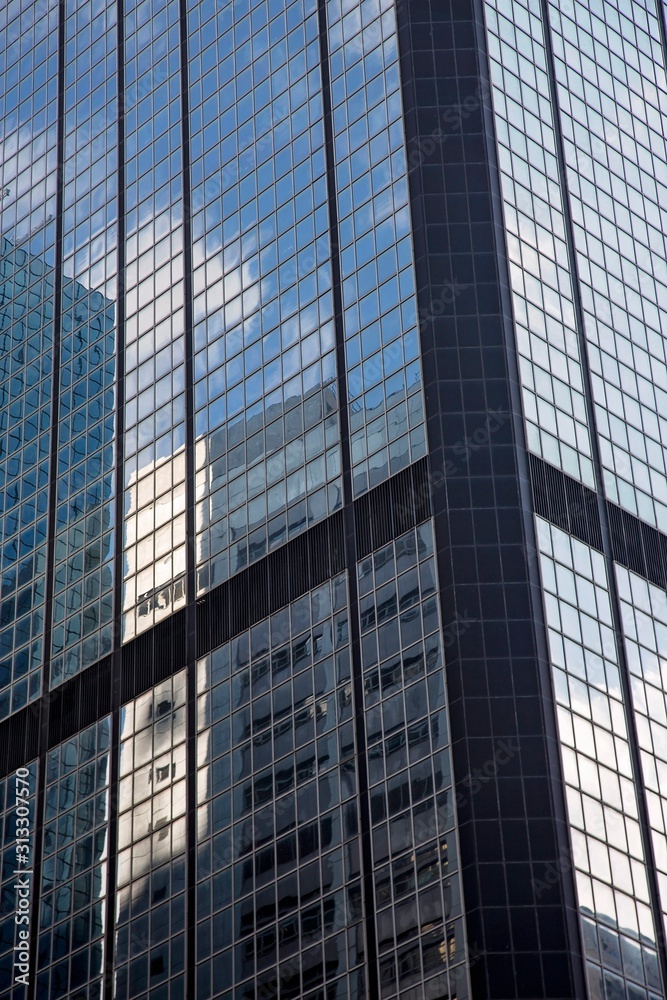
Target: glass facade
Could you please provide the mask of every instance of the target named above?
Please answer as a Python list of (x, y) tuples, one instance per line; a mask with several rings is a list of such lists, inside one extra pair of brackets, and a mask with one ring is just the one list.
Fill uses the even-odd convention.
[[(0, 999), (38, 1000), (470, 1000), (664, 1000), (667, 995), (667, 351), (667, 20), (660, 0), (7, 0), (0, 14)], [(33, 860), (29, 894), (16, 882), (23, 845)], [(16, 975), (16, 955), (28, 951), (28, 985)], [(16, 919), (30, 901), (28, 938)]]
[(339, 577), (297, 600), (197, 663), (197, 844), (197, 996), (207, 997), (318, 997), (351, 998), (365, 993), (364, 946), (357, 775), (350, 668), (348, 595), (345, 576)]
[(185, 951), (184, 930), (185, 913), (186, 785), (185, 779), (186, 697), (185, 671), (181, 671), (172, 678), (121, 708), (118, 822), (118, 853), (115, 928), (115, 966), (113, 996), (119, 998), (157, 996), (170, 1000), (185, 997), (184, 978)]
[(51, 997), (85, 996), (89, 998), (102, 998), (102, 977), (104, 966), (105, 897), (107, 892), (108, 836), (110, 797), (110, 721), (107, 717), (48, 753), (43, 823), (43, 837), (39, 913), (39, 935), (37, 965), (37, 988), (39, 995)]
[(665, 365), (666, 312), (665, 225), (660, 213), (667, 191), (666, 138), (667, 130), (665, 54), (661, 42), (660, 18), (665, 18), (661, 3), (604, 2), (600, 5), (575, 2), (567, 12), (549, 3), (556, 83), (573, 225), (576, 264), (580, 278), (584, 322), (606, 495), (664, 532), (667, 528), (667, 467), (665, 463), (664, 409), (667, 372)]
[(275, 3), (188, 4), (191, 99), (191, 155), (196, 471), (197, 591), (202, 594), (341, 507), (342, 494), (331, 260), (318, 16), (315, 2)]
[(39, 696), (44, 653), (47, 513), (50, 446), (55, 418), (52, 408), (55, 289), (53, 271), (56, 255), (58, 0), (5, 4), (0, 14), (0, 117), (2, 121), (0, 147), (0, 263), (2, 287), (0, 300), (0, 488), (2, 492), (2, 603), (0, 613), (0, 718)]
[(508, 256), (528, 447), (547, 461), (591, 486), (595, 484), (574, 301), (573, 277), (565, 233), (564, 201), (568, 196), (559, 177), (557, 154), (557, 110), (550, 92), (544, 24), (537, 4), (514, 0), (509, 5), (495, 0), (486, 3), (489, 54)]
[(54, 568), (55, 577), (50, 681), (53, 686), (107, 655), (112, 649), (113, 589), (116, 360), (117, 196), (114, 171), (118, 136), (117, 96), (115, 90), (116, 4), (78, 3), (66, 4), (65, 41), (70, 56), (64, 69), (64, 135), (62, 223), (62, 282), (60, 312), (60, 348), (57, 485)]
[(428, 522), (375, 552), (358, 565), (364, 699), (367, 732), (371, 812), (374, 891), (378, 907), (377, 924), (381, 996), (413, 995), (466, 997), (465, 938), (462, 920), (451, 762), (443, 660), (443, 638), (439, 626), (436, 573), (432, 524)]
[(651, 837), (656, 863), (663, 923), (667, 922), (667, 843), (665, 825), (665, 787), (663, 779), (665, 763), (664, 733), (666, 728), (664, 664), (667, 620), (666, 596), (664, 591), (617, 564), (615, 568), (620, 593), (623, 618), (623, 632), (632, 688), (632, 707), (637, 728), (643, 778), (646, 788)]
[(354, 496), (361, 494), (425, 454), (426, 449), (406, 152), (402, 110), (396, 16), (392, 0), (353, 3), (330, 0), (326, 3), (331, 86), (331, 104), (345, 354), (349, 409), (350, 442)]
[(645, 852), (639, 826), (636, 780), (631, 758), (626, 713), (633, 709), (625, 703), (619, 673), (619, 658), (613, 626), (608, 580), (603, 555), (539, 518), (540, 567), (544, 583), (544, 599), (571, 834), (571, 846), (586, 952), (591, 1000), (612, 996), (653, 997), (664, 996), (656, 952), (656, 927), (650, 908)]
[[(581, 366), (583, 348), (590, 373), (598, 445), (607, 497), (663, 531), (667, 530), (667, 488), (663, 417), (666, 390), (665, 229), (661, 213), (667, 182), (665, 154), (667, 80), (660, 19), (665, 17), (659, 2), (550, 3), (545, 8), (520, 0), (508, 5), (486, 2), (486, 13), (495, 117), (528, 442), (532, 451), (590, 486), (595, 486)], [(571, 214), (572, 244), (568, 249), (563, 212)], [(562, 143), (564, 174), (559, 171), (557, 146)], [(574, 299), (578, 299), (582, 317), (578, 319)]]
[[(661, 4), (608, 2), (534, 5), (518, 0), (510, 5), (485, 4), (494, 114), (528, 449), (647, 522), (665, 530), (663, 408), (666, 320), (664, 309), (664, 225), (658, 206), (665, 188), (665, 54)], [(538, 519), (538, 545), (571, 838), (568, 866), (574, 870), (587, 960), (589, 997), (664, 995), (665, 967), (654, 950), (664, 930), (665, 868), (664, 820), (660, 781), (664, 681), (659, 668), (664, 591), (616, 562), (610, 582), (603, 553)]]
[(179, 11), (177, 0), (157, 0), (153, 3), (128, 3), (124, 9), (125, 141), (125, 209), (126, 254), (124, 339), (125, 351), (123, 488), (124, 492), (123, 639), (130, 639), (185, 603), (185, 346), (183, 233), (182, 122)]
[(0, 476), (2, 485), (2, 601), (0, 608), (0, 717), (5, 717), (40, 696), (44, 655), (44, 612), (46, 583), (48, 482), (52, 411), (53, 275), (43, 262), (16, 248), (3, 235), (0, 267), (2, 272), (0, 386)]

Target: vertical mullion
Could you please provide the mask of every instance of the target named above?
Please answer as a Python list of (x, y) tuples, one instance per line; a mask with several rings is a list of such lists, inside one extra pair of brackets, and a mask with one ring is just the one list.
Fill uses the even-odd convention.
[(116, 70), (118, 113), (117, 118), (117, 281), (116, 314), (116, 390), (115, 519), (116, 525), (114, 559), (114, 617), (111, 679), (111, 726), (108, 834), (108, 878), (106, 904), (106, 922), (104, 948), (104, 996), (113, 996), (113, 977), (115, 953), (115, 914), (116, 896), (119, 753), (120, 739), (119, 735), (121, 690), (123, 566), (124, 487), (123, 468), (124, 444), (125, 300), (125, 71), (124, 0), (117, 0), (116, 9)]
[(41, 697), (39, 707), (39, 758), (37, 796), (35, 811), (35, 833), (31, 904), (30, 947), (30, 975), (27, 995), (29, 1000), (36, 1000), (37, 955), (40, 899), (47, 754), (49, 738), (51, 645), (54, 579), (55, 571), (55, 537), (57, 493), (59, 405), (60, 399), (60, 342), (62, 307), (62, 252), (64, 185), (64, 128), (66, 25), (66, 0), (58, 0), (57, 53), (57, 147), (54, 276), (52, 378), (49, 472), (49, 493), (44, 618), (44, 638)]
[(328, 33), (327, 0), (318, 0), (320, 58), (327, 187), (336, 351), (337, 384), (339, 407), (345, 545), (349, 598), (350, 649), (354, 695), (354, 718), (357, 758), (358, 802), (360, 817), (362, 879), (364, 904), (365, 959), (368, 996), (373, 999), (380, 996), (375, 913), (367, 748), (365, 723), (356, 560), (357, 549), (354, 514), (344, 326), (335, 155)]
[(186, 721), (186, 835), (187, 843), (186, 866), (186, 995), (194, 997), (196, 993), (196, 862), (197, 854), (196, 827), (196, 649), (196, 567), (195, 528), (195, 447), (193, 337), (191, 192), (190, 149), (190, 118), (188, 80), (188, 19), (187, 0), (179, 0), (180, 28), (181, 116), (183, 225), (185, 365), (186, 474), (186, 639), (185, 645), (187, 674), (186, 693), (187, 716)]

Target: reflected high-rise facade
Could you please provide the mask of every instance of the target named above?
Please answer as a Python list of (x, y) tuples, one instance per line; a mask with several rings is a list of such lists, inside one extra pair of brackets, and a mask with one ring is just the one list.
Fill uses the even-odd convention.
[[(663, 0), (11, 0), (0, 12), (0, 997), (108, 1000), (487, 1000), (663, 1000), (667, 995), (667, 165), (667, 34)], [(29, 856), (29, 975), (21, 977), (17, 961), (20, 854)]]

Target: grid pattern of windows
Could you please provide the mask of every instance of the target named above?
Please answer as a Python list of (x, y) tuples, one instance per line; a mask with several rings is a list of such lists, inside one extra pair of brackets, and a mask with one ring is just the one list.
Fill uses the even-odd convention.
[(119, 797), (115, 975), (114, 997), (119, 1000), (149, 995), (164, 1000), (183, 1000), (185, 995), (184, 976), (185, 950), (184, 924), (185, 916), (186, 785), (186, 674), (184, 670), (121, 708), (120, 784)]
[(350, 674), (346, 577), (341, 576), (321, 586), (198, 662), (197, 969), (197, 1000), (218, 996), (231, 1000), (306, 998), (354, 999), (364, 995), (364, 944), (352, 686)]
[(63, 332), (61, 340), (60, 405), (60, 443), (58, 472), (51, 678), (51, 686), (56, 685), (110, 652), (112, 645), (113, 587), (113, 538), (115, 361), (114, 309), (101, 294), (89, 291), (77, 281), (63, 288)]
[(117, 209), (114, 170), (117, 139), (115, 2), (67, 0), (65, 29), (66, 43), (72, 55), (65, 63), (65, 130), (63, 212), (63, 272), (60, 374), (59, 441), (51, 685), (57, 684), (111, 651), (112, 636), (114, 447), (115, 308), (109, 298), (115, 295)]
[(528, 448), (589, 486), (595, 486), (574, 307), (573, 279), (570, 272), (565, 231), (563, 196), (559, 181), (556, 153), (555, 115), (550, 100), (543, 25), (538, 6), (525, 0), (486, 0), (489, 55), (507, 246)]
[(0, 719), (19, 709), (39, 694), (43, 656), (43, 620), (52, 382), (51, 355), (53, 340), (53, 277), (55, 239), (57, 40), (58, 0), (22, 0), (0, 7), (0, 331), (0, 544), (2, 548), (2, 573), (0, 603)]
[(407, 169), (394, 0), (328, 0), (327, 8), (340, 251), (354, 495), (358, 495), (424, 455), (426, 450)]
[(99, 1000), (102, 995), (104, 910), (106, 893), (109, 801), (109, 780), (111, 719), (107, 717), (49, 752), (47, 764), (43, 851), (39, 917), (39, 944), (37, 960), (37, 995), (44, 998), (84, 997), (88, 1000)]
[[(0, 781), (0, 995), (8, 1000), (26, 1000), (27, 988), (17, 980), (18, 969), (15, 964), (20, 960), (14, 945), (19, 943), (18, 931), (29, 929), (29, 924), (23, 922), (23, 915), (30, 912), (20, 907), (16, 887), (19, 880), (16, 873), (22, 867), (31, 868), (34, 859), (35, 799), (37, 787), (37, 760), (25, 766), (26, 774), (22, 771)], [(19, 817), (17, 806), (28, 806), (28, 824), (26, 829), (24, 816)], [(32, 914), (32, 877), (28, 877), (31, 891), (30, 901)], [(27, 861), (27, 865), (21, 866), (20, 857)], [(16, 923), (17, 912), (22, 923)], [(28, 851), (23, 850), (23, 845), (28, 845)], [(21, 835), (27, 829), (28, 837)], [(25, 884), (26, 877), (20, 883)]]
[(190, 4), (190, 57), (195, 351), (197, 590), (201, 594), (340, 507), (342, 499), (331, 270), (317, 4), (314, 0), (226, 2), (215, 5)]
[(377, 929), (382, 997), (414, 995), (468, 997), (468, 988), (458, 869), (442, 639), (439, 620), (432, 522), (426, 522), (358, 563), (359, 602), (371, 807), (373, 866), (377, 911)]
[[(645, 859), (638, 820), (637, 797), (629, 749), (627, 728), (604, 556), (549, 523), (537, 518), (540, 562), (570, 828), (572, 856), (563, 861), (574, 868), (587, 959), (590, 999), (597, 1000), (617, 996), (656, 1000), (663, 994), (655, 947), (656, 933), (650, 908)], [(543, 891), (548, 891), (549, 883), (544, 880)]]
[(603, 0), (599, 3), (576, 0), (566, 7), (549, 3), (558, 95), (574, 226), (574, 235), (607, 496), (665, 532), (667, 528), (667, 349), (667, 275), (665, 234), (667, 230), (667, 82), (660, 36), (661, 3), (633, 0)]
[(3, 236), (0, 258), (0, 534), (2, 565), (0, 601), (0, 719), (19, 709), (40, 694), (43, 653), (43, 641), (52, 373), (51, 354), (53, 339), (53, 279), (49, 268), (22, 250), (17, 250)]
[(54, 265), (55, 223), (56, 162), (58, 0), (13, 0), (0, 8), (0, 138), (0, 202), (2, 206), (1, 232), (16, 248), (20, 246), (36, 256), (43, 256), (50, 267)]
[(125, 100), (126, 254), (124, 527), (123, 640), (129, 640), (185, 603), (185, 407), (182, 160), (179, 0), (128, 0), (125, 10)]
[(615, 568), (620, 595), (625, 645), (632, 683), (633, 708), (637, 727), (644, 785), (646, 789), (648, 813), (657, 872), (663, 920), (663, 924), (667, 927), (667, 651), (667, 595), (664, 591), (617, 564)]

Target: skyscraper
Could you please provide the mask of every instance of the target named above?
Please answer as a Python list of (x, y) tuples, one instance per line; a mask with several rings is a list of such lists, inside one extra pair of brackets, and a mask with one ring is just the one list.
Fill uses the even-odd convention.
[(658, 1000), (667, 996), (667, 463), (667, 41), (663, 0), (10, 0), (0, 11), (0, 803), (2, 814), (0, 989), (2, 997), (235, 1000), (492, 1000)]

